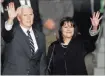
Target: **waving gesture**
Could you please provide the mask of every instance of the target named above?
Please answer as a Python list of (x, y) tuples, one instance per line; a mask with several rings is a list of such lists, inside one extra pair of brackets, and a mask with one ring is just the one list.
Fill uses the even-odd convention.
[(17, 14), (15, 10), (15, 7), (13, 2), (10, 2), (7, 7), (9, 19), (12, 20), (17, 16)]
[(99, 12), (94, 12), (92, 16), (93, 17), (89, 19), (91, 19), (92, 27), (93, 25), (93, 30), (97, 30), (97, 29), (99, 25), (99, 23), (102, 18), (102, 15), (100, 18), (100, 12), (98, 11)]

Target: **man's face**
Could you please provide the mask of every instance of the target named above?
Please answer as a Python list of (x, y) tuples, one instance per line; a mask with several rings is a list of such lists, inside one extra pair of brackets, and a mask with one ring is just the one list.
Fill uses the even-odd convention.
[(31, 8), (23, 8), (21, 9), (21, 13), (18, 18), (18, 19), (20, 23), (20, 25), (26, 28), (30, 28), (31, 27), (33, 23), (33, 19), (34, 17), (33, 12)]

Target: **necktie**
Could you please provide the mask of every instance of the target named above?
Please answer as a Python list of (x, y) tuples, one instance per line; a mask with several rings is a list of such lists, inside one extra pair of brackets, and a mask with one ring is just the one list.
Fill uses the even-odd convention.
[(33, 54), (35, 49), (34, 44), (32, 38), (30, 34), (30, 33), (29, 29), (27, 32), (30, 44), (29, 45), (32, 52)]
[(27, 0), (25, 0), (25, 5), (29, 5), (27, 3)]

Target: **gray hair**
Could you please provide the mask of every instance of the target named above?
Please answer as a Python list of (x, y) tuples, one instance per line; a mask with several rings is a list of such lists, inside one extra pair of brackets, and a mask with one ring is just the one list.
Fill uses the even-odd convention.
[(23, 8), (31, 8), (32, 10), (32, 11), (34, 10), (30, 7), (32, 6), (24, 5), (20, 5), (22, 6), (18, 7), (16, 11), (17, 11), (17, 15), (20, 15)]
[(22, 5), (18, 8), (32, 8), (28, 5)]

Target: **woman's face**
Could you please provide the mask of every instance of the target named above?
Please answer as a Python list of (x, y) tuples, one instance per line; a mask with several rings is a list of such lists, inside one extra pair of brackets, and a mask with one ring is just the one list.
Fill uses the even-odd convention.
[(64, 25), (62, 27), (62, 32), (63, 38), (71, 38), (73, 36), (74, 32), (74, 28), (72, 23), (70, 22), (64, 22)]

